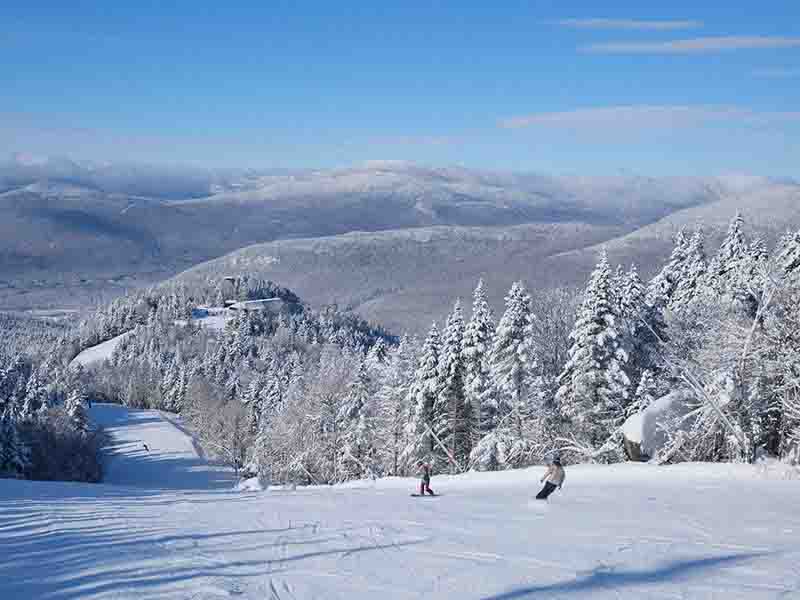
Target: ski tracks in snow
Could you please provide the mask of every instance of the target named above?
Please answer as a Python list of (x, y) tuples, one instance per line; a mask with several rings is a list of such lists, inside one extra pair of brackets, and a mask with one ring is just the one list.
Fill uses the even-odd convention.
[[(229, 475), (199, 458), (186, 435), (152, 412), (107, 408), (103, 414), (117, 438), (118, 460), (112, 472), (121, 485), (86, 485), (0, 481), (0, 548), (15, 548), (9, 559), (0, 562), (0, 598), (61, 600), (92, 599), (222, 600), (228, 598), (283, 600), (338, 599), (402, 600), (422, 597), (471, 599), (574, 598), (709, 598), (717, 595), (735, 599), (800, 598), (796, 567), (800, 560), (796, 507), (800, 501), (799, 482), (748, 482), (719, 480), (702, 494), (676, 495), (693, 479), (702, 484), (708, 465), (671, 474), (669, 470), (571, 468), (569, 495), (557, 495), (551, 503), (529, 505), (540, 473), (529, 471), (436, 478), (445, 495), (434, 503), (408, 498), (409, 480), (387, 479), (362, 488), (341, 486), (300, 489), (290, 492), (233, 493)], [(152, 451), (142, 451), (140, 439), (145, 438)]]

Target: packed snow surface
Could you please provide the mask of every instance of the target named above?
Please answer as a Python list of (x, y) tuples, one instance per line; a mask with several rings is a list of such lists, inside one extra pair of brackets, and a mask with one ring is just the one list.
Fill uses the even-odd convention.
[(566, 486), (547, 503), (532, 501), (543, 469), (433, 477), (432, 486), (441, 497), (411, 498), (417, 482), (399, 477), (341, 486), (259, 490), (253, 482), (237, 492), (230, 472), (206, 463), (187, 434), (154, 411), (135, 411), (103, 405), (92, 408), (93, 415), (112, 435), (107, 483), (100, 485), (0, 480), (0, 598), (17, 600), (106, 598), (208, 600), (234, 597), (253, 599), (372, 599), (447, 598), (470, 599), (581, 598), (722, 598), (729, 599), (800, 598), (800, 481), (768, 479), (751, 466), (694, 464), (666, 467), (641, 464), (567, 467)]
[(70, 365), (80, 364), (85, 367), (89, 367), (95, 364), (99, 364), (110, 359), (112, 355), (121, 342), (128, 336), (134, 332), (130, 331), (119, 335), (111, 339), (87, 349), (81, 352), (71, 361)]

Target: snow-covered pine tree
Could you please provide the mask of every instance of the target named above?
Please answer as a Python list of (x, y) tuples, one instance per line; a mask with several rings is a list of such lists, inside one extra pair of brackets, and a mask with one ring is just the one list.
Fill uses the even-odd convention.
[(88, 417), (85, 406), (86, 394), (82, 387), (77, 386), (69, 392), (65, 405), (66, 411), (74, 428), (81, 433), (86, 433), (88, 430)]
[(743, 232), (744, 220), (741, 213), (737, 211), (729, 226), (727, 233), (716, 255), (709, 265), (708, 272), (709, 282), (719, 295), (734, 293), (740, 283), (750, 256), (749, 248)]
[(491, 424), (483, 419), (483, 407), (489, 403), (493, 389), (490, 366), (491, 353), (494, 342), (495, 323), (493, 314), (486, 297), (482, 278), (474, 291), (471, 318), (465, 330), (463, 344), (465, 391), (467, 400), (471, 405), (473, 413), (477, 421), (470, 433), (473, 444), (477, 442), (480, 436), (488, 432)]
[(176, 383), (176, 387), (173, 398), (173, 409), (176, 413), (180, 413), (183, 411), (186, 404), (188, 388), (190, 376), (190, 369), (185, 363), (181, 363), (178, 372)]
[(591, 446), (598, 448), (606, 442), (612, 433), (623, 421), (629, 397), (630, 380), (626, 372), (628, 356), (621, 346), (618, 320), (611, 303), (610, 272), (607, 256), (604, 251), (589, 280), (575, 326), (570, 336), (572, 344), (569, 354), (569, 360), (559, 380), (561, 386), (556, 395), (556, 404), (561, 414), (573, 424), (576, 435)]
[(684, 268), (684, 263), (688, 254), (690, 240), (685, 229), (680, 229), (674, 237), (674, 247), (667, 263), (662, 269), (650, 282), (647, 289), (646, 300), (649, 305), (661, 310), (669, 305), (676, 288), (679, 284)]
[(612, 275), (610, 287), (612, 293), (613, 305), (618, 314), (623, 314), (623, 304), (624, 300), (623, 296), (625, 288), (628, 282), (628, 272), (626, 272), (622, 264), (618, 264), (613, 276)]
[(410, 382), (415, 369), (412, 342), (407, 336), (403, 336), (397, 348), (390, 352), (382, 383), (377, 393), (377, 413), (376, 417), (379, 436), (384, 442), (379, 449), (386, 469), (392, 475), (399, 475), (401, 471), (400, 456), (406, 444), (406, 428), (409, 418), (407, 400)]
[(255, 373), (250, 382), (246, 388), (241, 401), (247, 407), (250, 432), (254, 435), (258, 434), (260, 416), (262, 411), (261, 398), (261, 393), (265, 384), (265, 378), (263, 374), (259, 373)]
[(536, 372), (531, 301), (522, 283), (516, 281), (506, 297), (506, 309), (496, 329), (490, 360), (491, 385), (493, 392), (492, 401), (484, 402), (485, 411), (484, 418), (489, 425), (486, 432), (472, 450), (469, 461), (472, 467), (481, 470), (493, 470), (504, 467), (522, 466), (529, 461), (533, 447), (542, 441), (530, 439), (532, 435), (540, 433), (539, 426), (544, 424), (536, 420), (542, 417), (542, 399), (539, 394), (540, 382)]
[(38, 370), (33, 368), (25, 386), (25, 394), (22, 408), (21, 419), (28, 420), (35, 418), (43, 414), (49, 407), (47, 391), (43, 381), (39, 377)]
[(628, 406), (626, 412), (626, 416), (630, 416), (638, 413), (642, 411), (652, 404), (658, 398), (658, 388), (655, 378), (650, 370), (646, 370), (642, 372), (636, 391), (635, 391), (632, 402)]
[(446, 325), (439, 363), (439, 389), (433, 409), (433, 428), (440, 442), (447, 450), (437, 445), (436, 451), (442, 464), (450, 463), (453, 470), (464, 467), (471, 448), (470, 432), (473, 428), (473, 414), (465, 393), (465, 361), (462, 353), (464, 337), (464, 323), (460, 300), (457, 300)]
[(526, 351), (525, 336), (531, 313), (530, 299), (522, 282), (515, 282), (504, 300), (506, 308), (496, 330), (491, 358), (491, 373), (493, 385), (497, 392), (497, 400), (496, 411), (491, 411), (486, 417), (494, 426), (511, 413), (517, 411), (517, 416), (512, 420), (521, 434), (521, 414), (519, 413), (526, 398), (525, 388), (531, 366), (529, 357)]
[(782, 239), (779, 245), (778, 252), (778, 261), (785, 277), (797, 273), (800, 268), (800, 230), (793, 233), (787, 233)]
[(383, 339), (379, 338), (368, 352), (367, 357), (367, 365), (372, 369), (378, 368), (383, 365), (385, 365), (389, 358), (389, 350)]
[(306, 368), (304, 364), (302, 356), (297, 352), (293, 352), (290, 356), (287, 372), (287, 378), (285, 390), (282, 399), (284, 405), (292, 405), (301, 401), (306, 392), (307, 387), (305, 374)]
[(265, 382), (259, 394), (261, 407), (261, 415), (270, 414), (270, 415), (280, 411), (283, 403), (283, 392), (279, 375), (275, 371), (270, 370), (265, 380)]
[(224, 387), (225, 393), (225, 397), (229, 400), (233, 400), (239, 397), (241, 390), (241, 383), (239, 371), (233, 371), (225, 383)]
[(366, 361), (361, 359), (347, 387), (347, 392), (341, 407), (339, 417), (339, 429), (342, 433), (341, 456), (338, 462), (340, 472), (334, 475), (338, 481), (343, 481), (354, 478), (373, 477), (378, 475), (376, 442), (373, 429), (373, 412), (370, 402), (369, 388), (370, 384)]
[(661, 312), (647, 304), (645, 287), (638, 273), (636, 265), (632, 265), (622, 282), (623, 287), (618, 294), (620, 298), (618, 320), (618, 329), (621, 335), (620, 346), (628, 356), (626, 373), (633, 382), (639, 381), (644, 371), (650, 370), (652, 375), (660, 370), (660, 362), (658, 350), (659, 338), (664, 338)]
[(0, 371), (0, 417), (5, 411), (12, 419), (22, 419), (23, 402), (25, 397), (25, 386), (30, 373), (30, 366), (23, 360), (21, 356), (16, 355), (5, 368)]
[(625, 326), (634, 334), (640, 325), (641, 318), (645, 305), (645, 290), (643, 282), (639, 276), (637, 267), (634, 263), (629, 270), (619, 281), (620, 287), (616, 295), (619, 297), (619, 316)]
[(21, 439), (15, 422), (7, 410), (4, 414), (0, 414), (0, 476), (6, 474), (17, 475), (21, 474), (30, 463), (30, 450)]
[(173, 412), (175, 411), (175, 394), (177, 390), (178, 382), (178, 368), (174, 359), (169, 362), (165, 373), (162, 378), (160, 387), (161, 397), (161, 404), (158, 408)]
[(673, 310), (684, 313), (702, 290), (708, 270), (708, 266), (704, 246), (704, 235), (702, 229), (698, 228), (691, 236), (686, 251), (686, 258), (682, 268), (681, 276), (677, 282), (669, 307)]
[(352, 375), (347, 387), (347, 392), (342, 404), (339, 417), (341, 421), (351, 421), (357, 418), (369, 400), (369, 390), (370, 382), (365, 360), (361, 360)]
[(241, 360), (249, 360), (251, 348), (252, 347), (250, 335), (250, 331), (251, 327), (249, 314), (243, 309), (238, 316), (235, 323), (236, 329), (234, 335), (233, 344), (236, 356)]
[(403, 453), (402, 458), (405, 465), (410, 468), (419, 460), (426, 460), (431, 458), (434, 448), (434, 440), (430, 432), (433, 425), (433, 410), (438, 392), (439, 380), (438, 368), (441, 348), (441, 340), (438, 327), (434, 322), (423, 345), (417, 369), (410, 387), (408, 401), (410, 413), (410, 417), (407, 428), (407, 435), (408, 443)]

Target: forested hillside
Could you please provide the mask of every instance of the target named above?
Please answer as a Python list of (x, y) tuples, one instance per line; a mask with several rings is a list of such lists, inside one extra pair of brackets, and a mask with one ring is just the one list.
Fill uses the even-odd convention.
[[(116, 300), (88, 321), (46, 361), (20, 369), (20, 358), (10, 357), (4, 370), (4, 428), (19, 432), (51, 409), (68, 413), (78, 429), (83, 395), (180, 413), (209, 450), (242, 472), (256, 473), (266, 480), (320, 483), (411, 472), (421, 458), (433, 461), (438, 469), (452, 471), (504, 469), (536, 464), (558, 451), (566, 461), (615, 462), (632, 457), (631, 440), (625, 440), (625, 421), (680, 390), (681, 394), (659, 422), (662, 443), (648, 451), (654, 461), (752, 461), (762, 455), (796, 458), (800, 419), (800, 311), (800, 232), (786, 234), (772, 249), (747, 232), (746, 222), (737, 214), (717, 252), (707, 253), (702, 228), (678, 231), (669, 260), (652, 279), (643, 282), (636, 267), (613, 267), (604, 251), (581, 293), (543, 289), (519, 281), (507, 292), (503, 314), (493, 315), (483, 281), (475, 289), (469, 317), (457, 298), (446, 322), (433, 323), (425, 338), (397, 337), (333, 306), (313, 308), (288, 289), (248, 276), (184, 283), (172, 282)], [(86, 373), (66, 366), (77, 352), (129, 331), (109, 359)], [(216, 305), (226, 314), (223, 328), (205, 327), (197, 312)], [(278, 310), (232, 310), (244, 300), (280, 299)], [(18, 459), (5, 459), (4, 468), (27, 474)]]

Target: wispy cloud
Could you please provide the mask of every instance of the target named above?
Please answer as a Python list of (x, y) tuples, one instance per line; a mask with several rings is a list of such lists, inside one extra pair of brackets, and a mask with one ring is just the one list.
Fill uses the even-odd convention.
[(647, 20), (604, 18), (572, 18), (550, 21), (546, 24), (579, 29), (605, 29), (628, 30), (648, 30), (661, 31), (699, 28), (703, 26), (702, 21), (688, 20)]
[(777, 67), (773, 68), (768, 68), (756, 69), (751, 73), (756, 77), (776, 79), (783, 79), (800, 77), (800, 68), (792, 68)]
[(675, 40), (660, 42), (619, 42), (597, 43), (586, 45), (579, 48), (582, 52), (612, 54), (680, 54), (707, 53), (747, 49), (766, 49), (800, 47), (800, 37), (766, 36), (718, 36)]
[(500, 128), (517, 129), (539, 127), (587, 130), (604, 130), (625, 132), (658, 129), (668, 129), (694, 127), (708, 124), (733, 122), (753, 126), (800, 121), (800, 111), (762, 112), (746, 108), (731, 106), (690, 105), (629, 105), (578, 109), (558, 112), (543, 112), (503, 119), (499, 123)]

